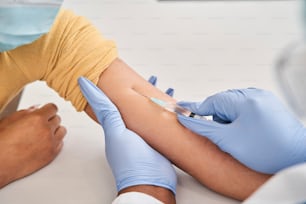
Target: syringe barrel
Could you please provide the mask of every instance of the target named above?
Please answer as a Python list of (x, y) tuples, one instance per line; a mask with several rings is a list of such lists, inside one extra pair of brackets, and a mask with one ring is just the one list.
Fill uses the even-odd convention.
[(198, 119), (202, 119), (206, 120), (205, 116), (201, 116), (194, 113), (185, 108), (182, 107), (176, 104), (169, 104), (169, 105), (165, 107), (168, 110), (172, 112), (176, 112), (175, 113), (183, 115), (187, 117), (190, 117)]

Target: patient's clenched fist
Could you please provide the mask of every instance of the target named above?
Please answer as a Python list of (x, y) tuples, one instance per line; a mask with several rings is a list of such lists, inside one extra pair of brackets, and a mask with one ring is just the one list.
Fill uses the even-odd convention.
[(61, 119), (57, 114), (57, 107), (53, 104), (48, 104), (38, 109), (34, 107), (16, 112), (0, 121), (0, 188), (13, 181), (26, 176), (40, 169), (52, 161), (59, 153), (63, 145), (63, 139), (66, 134), (66, 130), (65, 127), (61, 126)]

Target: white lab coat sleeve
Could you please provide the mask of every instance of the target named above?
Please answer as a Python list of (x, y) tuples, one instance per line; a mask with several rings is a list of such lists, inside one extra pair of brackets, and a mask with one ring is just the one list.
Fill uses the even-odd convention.
[(112, 203), (113, 204), (163, 204), (162, 202), (151, 196), (143, 193), (135, 192), (130, 192), (122, 194), (115, 199)]
[(268, 203), (289, 204), (306, 203), (306, 163), (291, 167), (280, 172), (275, 175), (269, 180), (252, 195), (242, 204), (259, 204), (257, 203), (264, 204)]

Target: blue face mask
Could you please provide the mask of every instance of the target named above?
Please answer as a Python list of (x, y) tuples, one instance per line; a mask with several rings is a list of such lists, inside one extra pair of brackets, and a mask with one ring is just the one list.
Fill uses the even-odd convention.
[(58, 12), (63, 0), (0, 0), (0, 52), (11, 50), (23, 45), (31, 43), (49, 31)]

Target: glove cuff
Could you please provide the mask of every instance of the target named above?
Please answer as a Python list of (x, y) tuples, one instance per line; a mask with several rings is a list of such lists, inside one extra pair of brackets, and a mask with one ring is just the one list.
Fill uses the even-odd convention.
[(136, 176), (132, 176), (116, 182), (118, 192), (128, 187), (140, 185), (149, 185), (156, 186), (168, 189), (172, 191), (175, 196), (176, 193), (176, 187), (177, 179), (176, 175), (166, 175), (170, 177), (163, 177), (159, 176), (155, 178), (152, 175), (148, 176), (147, 176), (139, 174)]

